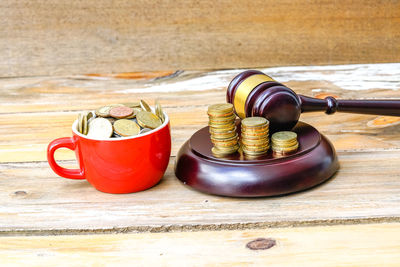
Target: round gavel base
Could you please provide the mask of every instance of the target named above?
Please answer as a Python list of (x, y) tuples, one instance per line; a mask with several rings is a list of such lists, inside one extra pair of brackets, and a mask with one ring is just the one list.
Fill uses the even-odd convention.
[[(299, 150), (294, 154), (281, 157), (274, 156), (270, 150), (268, 154), (257, 158), (249, 158), (240, 152), (221, 158), (214, 157), (211, 151), (212, 145), (208, 127), (203, 128), (196, 132), (181, 148), (177, 156), (175, 167), (175, 174), (183, 183), (205, 193), (233, 197), (256, 197), (282, 195), (307, 189), (319, 184), (330, 178), (339, 168), (337, 156), (334, 148), (327, 138), (320, 134), (314, 127), (299, 121), (292, 130), (298, 134)], [(240, 126), (237, 131), (240, 132)]]

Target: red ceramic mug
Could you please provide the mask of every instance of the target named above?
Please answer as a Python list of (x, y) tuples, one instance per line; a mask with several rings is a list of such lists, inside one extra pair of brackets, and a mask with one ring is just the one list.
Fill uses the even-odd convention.
[[(72, 124), (72, 137), (66, 137), (53, 140), (48, 146), (47, 152), (48, 162), (55, 173), (63, 177), (73, 179), (85, 179), (97, 189), (100, 191), (108, 193), (130, 193), (144, 190), (153, 186), (159, 182), (163, 175), (168, 165), (171, 151), (171, 144), (170, 125), (168, 116), (164, 112), (165, 118), (164, 123), (159, 127), (153, 130), (143, 134), (131, 137), (112, 138), (103, 140), (91, 139), (77, 131), (77, 120)], [(79, 169), (69, 169), (59, 166), (54, 159), (54, 154), (57, 149), (62, 147), (74, 150), (80, 167)]]

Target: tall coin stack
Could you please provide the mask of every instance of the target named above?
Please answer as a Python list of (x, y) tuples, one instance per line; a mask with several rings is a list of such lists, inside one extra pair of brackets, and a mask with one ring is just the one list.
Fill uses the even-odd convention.
[(245, 154), (251, 156), (259, 156), (267, 153), (270, 147), (269, 144), (269, 121), (262, 117), (249, 117), (241, 120), (241, 137), (242, 149)]
[(239, 148), (238, 139), (238, 135), (236, 131), (235, 121), (236, 117), (233, 110), (233, 105), (229, 103), (222, 104), (215, 104), (208, 107), (209, 125), (209, 131), (211, 135), (211, 140), (213, 144), (212, 152), (214, 156), (220, 157), (228, 155), (236, 152)]
[(299, 145), (297, 139), (297, 135), (295, 132), (287, 131), (280, 131), (282, 132), (277, 132), (275, 133), (271, 136), (272, 148), (274, 155), (281, 156), (291, 154), (297, 151)]

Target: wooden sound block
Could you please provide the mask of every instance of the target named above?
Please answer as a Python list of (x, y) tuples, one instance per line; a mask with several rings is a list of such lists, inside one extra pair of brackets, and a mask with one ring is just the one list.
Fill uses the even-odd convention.
[[(270, 150), (268, 154), (257, 158), (249, 158), (240, 152), (221, 158), (214, 157), (211, 152), (212, 144), (210, 138), (209, 127), (202, 128), (193, 135), (181, 148), (177, 156), (175, 167), (175, 174), (183, 183), (205, 193), (233, 197), (256, 197), (282, 195), (307, 189), (326, 181), (339, 169), (339, 165), (335, 149), (328, 139), (319, 133), (314, 127), (299, 121), (292, 130), (298, 134), (299, 149), (296, 153), (282, 157), (275, 157)], [(237, 131), (240, 132), (240, 126)]]

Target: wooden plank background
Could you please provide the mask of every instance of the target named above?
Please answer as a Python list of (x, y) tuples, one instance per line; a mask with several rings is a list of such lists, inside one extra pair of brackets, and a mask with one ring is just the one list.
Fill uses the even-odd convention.
[[(0, 86), (3, 90), (0, 98), (0, 202), (0, 235), (9, 235), (134, 232), (142, 231), (202, 230), (254, 228), (333, 224), (350, 224), (400, 221), (400, 174), (399, 169), (400, 133), (400, 118), (339, 113), (328, 116), (322, 113), (304, 113), (300, 119), (313, 125), (331, 140), (338, 151), (341, 169), (333, 179), (312, 190), (281, 197), (250, 199), (236, 199), (205, 195), (184, 186), (173, 175), (173, 166), (178, 149), (195, 131), (207, 124), (207, 105), (225, 101), (225, 91), (228, 83), (241, 69), (206, 72), (199, 71), (125, 74), (123, 79), (106, 76), (95, 77), (87, 76), (16, 78), (0, 79)], [(80, 110), (93, 109), (101, 105), (143, 99), (152, 104), (157, 97), (171, 118), (173, 151), (169, 167), (161, 183), (152, 189), (139, 193), (123, 195), (112, 195), (98, 192), (85, 181), (77, 181), (60, 178), (49, 168), (46, 159), (46, 148), (48, 143), (55, 138), (71, 135), (71, 125)], [(400, 64), (369, 64), (359, 65), (267, 68), (262, 70), (300, 93), (321, 98), (331, 94), (341, 98), (400, 98)], [(75, 165), (74, 154), (68, 150), (59, 150), (56, 155), (63, 165)]]
[[(400, 245), (399, 223), (387, 224), (349, 225), (302, 227), (247, 230), (156, 233), (58, 236), (36, 236), (0, 237), (0, 256), (2, 264), (8, 266), (102, 266), (239, 266), (353, 266), (398, 266), (400, 261)], [(276, 241), (276, 245), (267, 250), (251, 250), (247, 248), (246, 244), (258, 238), (269, 238)]]
[(204, 0), (168, 1), (94, 0), (50, 0), (44, 1), (12, 0), (0, 2), (0, 77), (87, 73), (102, 73), (173, 69), (211, 69), (284, 65), (395, 62), (400, 60), (400, 1), (353, 0), (349, 1), (318, 0), (248, 1), (228, 0), (218, 1)]

